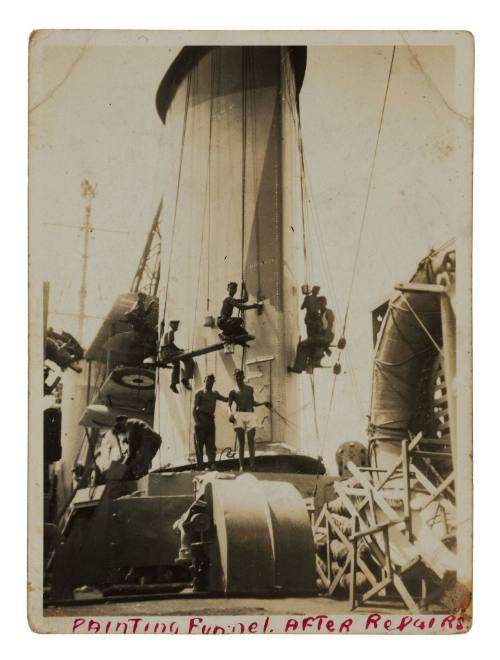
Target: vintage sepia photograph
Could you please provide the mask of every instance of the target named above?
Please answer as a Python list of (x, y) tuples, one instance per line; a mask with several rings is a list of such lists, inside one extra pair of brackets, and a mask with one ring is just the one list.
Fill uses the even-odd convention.
[(474, 41), (468, 32), (217, 32), (42, 30), (31, 34), (29, 97), (29, 622), (35, 632), (126, 634), (354, 633), (445, 634), (467, 632), (472, 622), (472, 168)]

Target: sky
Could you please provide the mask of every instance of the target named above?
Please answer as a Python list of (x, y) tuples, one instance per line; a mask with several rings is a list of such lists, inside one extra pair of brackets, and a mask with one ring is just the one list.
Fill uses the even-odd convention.
[[(469, 170), (466, 165), (470, 147), (470, 95), (461, 87), (464, 75), (451, 36), (436, 45), (423, 45), (426, 39), (410, 38), (411, 47), (399, 36), (388, 86), (393, 37), (368, 33), (356, 38), (345, 33), (329, 39), (338, 45), (310, 45), (307, 68), (300, 100), (305, 154), (314, 218), (316, 279), (324, 283), (326, 266), (332, 286), (325, 287), (339, 319), (343, 317), (349, 301), (348, 350), (344, 358), (347, 376), (339, 382), (334, 419), (329, 420), (327, 399), (320, 403), (320, 417), (337, 428), (339, 441), (363, 433), (370, 401), (371, 310), (390, 295), (394, 283), (410, 279), (421, 257), (451, 238), (467, 234)], [(92, 205), (93, 230), (89, 246), (86, 319), (83, 343), (87, 345), (117, 295), (129, 289), (149, 228), (164, 187), (160, 165), (163, 131), (154, 103), (157, 86), (178, 51), (179, 39), (159, 33), (39, 33), (32, 42), (30, 97), (30, 261), (39, 278), (50, 282), (50, 324), (76, 332), (82, 265), (84, 202), (79, 189), (84, 178), (97, 188)], [(379, 121), (387, 88), (384, 122)]]

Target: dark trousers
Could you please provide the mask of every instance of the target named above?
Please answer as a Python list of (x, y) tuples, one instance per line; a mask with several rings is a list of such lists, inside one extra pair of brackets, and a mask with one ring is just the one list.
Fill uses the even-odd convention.
[(295, 361), (293, 368), (298, 371), (304, 371), (307, 366), (316, 367), (321, 366), (321, 360), (324, 354), (325, 349), (329, 347), (329, 345), (333, 339), (333, 336), (329, 334), (328, 336), (313, 337), (303, 340), (298, 343)]
[(203, 466), (204, 451), (205, 449), (208, 461), (210, 467), (214, 467), (216, 454), (215, 435), (215, 424), (214, 417), (206, 413), (198, 412), (195, 427), (195, 449), (197, 461), (197, 467), (202, 470)]
[(305, 316), (305, 322), (307, 334), (307, 337), (310, 338), (316, 337), (321, 330), (321, 325), (319, 321), (318, 316), (316, 313), (307, 312)]
[(194, 361), (191, 357), (179, 360), (176, 360), (173, 364), (171, 379), (171, 384), (176, 386), (179, 382), (181, 374), (181, 361), (182, 363), (182, 380), (189, 380), (193, 378), (194, 368)]
[(218, 319), (218, 328), (222, 331), (224, 335), (232, 337), (246, 334), (246, 331), (243, 325), (243, 317), (232, 317), (228, 318), (220, 317)]
[(182, 380), (186, 379), (189, 380), (193, 378), (194, 370), (194, 360), (190, 357), (183, 358), (172, 361), (173, 359), (183, 355), (184, 351), (178, 351), (170, 349), (167, 347), (162, 347), (160, 354), (160, 360), (163, 365), (172, 364), (171, 385), (176, 385), (179, 383), (181, 375), (181, 361), (182, 363)]

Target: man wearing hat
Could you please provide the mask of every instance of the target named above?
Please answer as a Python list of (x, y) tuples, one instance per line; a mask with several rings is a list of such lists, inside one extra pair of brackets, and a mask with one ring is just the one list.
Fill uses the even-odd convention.
[(228, 397), (225, 397), (217, 391), (213, 389), (215, 382), (215, 375), (209, 374), (205, 379), (205, 388), (196, 392), (193, 409), (193, 416), (195, 423), (195, 447), (198, 469), (203, 469), (203, 463), (204, 451), (205, 449), (210, 469), (215, 469), (216, 444), (215, 441), (215, 421), (214, 417), (217, 401), (228, 402)]
[(183, 364), (182, 377), (181, 381), (186, 389), (191, 390), (190, 381), (193, 377), (194, 369), (194, 360), (190, 357), (180, 357), (186, 352), (175, 345), (175, 334), (179, 326), (179, 320), (173, 320), (169, 322), (170, 330), (165, 334), (160, 352), (160, 360), (162, 364), (172, 364), (171, 388), (173, 392), (178, 393), (177, 386), (179, 383), (180, 377), (181, 361)]

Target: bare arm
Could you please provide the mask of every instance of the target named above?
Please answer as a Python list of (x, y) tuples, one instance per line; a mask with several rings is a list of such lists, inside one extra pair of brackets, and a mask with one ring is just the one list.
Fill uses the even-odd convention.
[(326, 319), (327, 323), (327, 330), (333, 333), (334, 331), (334, 327), (335, 317), (333, 312), (329, 310), (329, 314), (328, 312)]
[(261, 303), (246, 304), (246, 300), (248, 300), (248, 297), (246, 298), (237, 299), (233, 298), (231, 300), (231, 304), (238, 309), (243, 310), (247, 310), (254, 309), (259, 307), (263, 304)]
[(232, 409), (232, 403), (235, 402), (235, 394), (234, 390), (230, 390), (228, 399), (229, 405), (229, 413), (230, 411), (229, 421), (234, 424), (235, 420), (234, 415)]
[(229, 397), (226, 397), (222, 395), (217, 391), (215, 393), (218, 401), (227, 402), (229, 401)]
[(271, 407), (271, 403), (267, 401), (265, 402), (259, 402), (255, 401), (255, 399), (253, 395), (253, 391), (252, 390), (252, 395), (253, 405), (254, 407), (263, 406), (263, 405), (269, 408)]
[(197, 414), (199, 403), (200, 396), (198, 391), (195, 396), (195, 398), (192, 413), (194, 420), (197, 421)]

